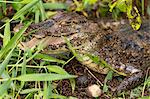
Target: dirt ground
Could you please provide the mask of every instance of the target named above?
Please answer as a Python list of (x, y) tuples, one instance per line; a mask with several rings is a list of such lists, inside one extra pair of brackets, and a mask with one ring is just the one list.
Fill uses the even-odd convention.
[[(69, 64), (64, 67), (67, 72), (71, 74), (78, 75), (78, 78), (74, 81), (76, 81), (76, 84), (74, 93), (72, 93), (72, 89), (70, 83), (70, 81), (68, 80), (62, 80), (62, 81), (58, 83), (57, 89), (60, 94), (62, 95), (69, 96), (73, 96), (78, 98), (79, 99), (94, 99), (96, 98), (91, 97), (87, 91), (87, 87), (93, 84), (102, 85), (99, 83), (104, 83), (104, 78), (105, 80), (106, 75), (103, 75), (92, 71), (87, 69), (82, 66), (81, 65), (77, 60), (73, 59)], [(113, 79), (112, 80), (107, 82), (107, 84), (109, 87), (108, 92), (104, 93), (102, 93), (100, 97), (96, 99), (110, 99), (113, 97), (118, 97), (115, 92), (111, 91), (118, 85), (119, 85), (119, 84), (123, 78), (124, 77), (120, 77), (118, 80), (118, 77), (113, 77)], [(126, 96), (124, 97), (128, 98), (130, 94), (131, 91), (129, 90), (130, 91), (126, 92)], [(147, 89), (144, 94), (144, 96), (149, 96), (149, 92)], [(103, 86), (100, 86), (101, 89), (103, 89)], [(122, 97), (121, 95), (120, 97)]]
[[(60, 94), (67, 96), (74, 96), (78, 98), (79, 99), (94, 99), (88, 94), (87, 89), (87, 87), (93, 84), (97, 84), (100, 85), (100, 83), (104, 83), (104, 80), (106, 75), (104, 75), (91, 71), (86, 68), (85, 68), (82, 66), (81, 65), (78, 61), (74, 59), (74, 60), (71, 61), (68, 65), (64, 67), (65, 69), (68, 73), (78, 75), (78, 78), (76, 80), (76, 85), (74, 93), (71, 93), (72, 91), (71, 87), (70, 82), (69, 80), (64, 80), (58, 84), (57, 90), (58, 90)], [(113, 89), (113, 88), (119, 84), (119, 81), (118, 80), (114, 78), (111, 82), (108, 82), (109, 87)], [(99, 97), (102, 99), (102, 98), (105, 99), (109, 99), (112, 95), (113, 97), (113, 92), (111, 92), (111, 94), (110, 92), (108, 96), (106, 93), (101, 93), (103, 94)], [(102, 90), (102, 85), (101, 88)]]

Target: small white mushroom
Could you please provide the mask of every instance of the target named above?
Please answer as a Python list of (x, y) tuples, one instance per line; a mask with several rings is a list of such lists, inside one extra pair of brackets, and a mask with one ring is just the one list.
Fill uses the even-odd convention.
[(87, 91), (88, 94), (93, 97), (97, 97), (101, 96), (102, 92), (102, 91), (98, 85), (94, 84), (90, 86), (88, 86)]

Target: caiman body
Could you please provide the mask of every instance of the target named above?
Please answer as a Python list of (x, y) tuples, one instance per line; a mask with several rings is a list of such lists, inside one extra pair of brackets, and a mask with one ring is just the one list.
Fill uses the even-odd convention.
[[(115, 90), (120, 91), (133, 88), (143, 82), (146, 74), (146, 71), (150, 65), (150, 25), (147, 21), (147, 23), (143, 23), (140, 29), (141, 30), (135, 31), (131, 28), (129, 26), (120, 28), (120, 24), (116, 26), (111, 26), (114, 24), (110, 24), (111, 28), (104, 28), (103, 25), (93, 21), (87, 19), (83, 16), (76, 13), (63, 13), (65, 12), (57, 14), (49, 20), (37, 24), (33, 24), (27, 29), (26, 33), (27, 33), (32, 30), (37, 30), (33, 33), (35, 38), (40, 38), (49, 37), (51, 42), (47, 44), (47, 50), (55, 50), (63, 48), (67, 49), (67, 45), (65, 41), (62, 37), (67, 37), (70, 41), (72, 46), (77, 49), (76, 51), (82, 56), (83, 54), (83, 57), (85, 53), (89, 53), (93, 55), (99, 56), (99, 58), (104, 60), (105, 61), (114, 69), (120, 72), (127, 74), (127, 76), (122, 82)], [(87, 55), (86, 58), (81, 61), (80, 62), (92, 70), (102, 74), (107, 74), (110, 69), (99, 65), (90, 60), (90, 59)], [(114, 30), (112, 29), (115, 28)]]

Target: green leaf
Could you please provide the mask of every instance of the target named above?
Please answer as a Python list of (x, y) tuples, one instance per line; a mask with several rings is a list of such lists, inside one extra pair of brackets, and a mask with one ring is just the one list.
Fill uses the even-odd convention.
[(7, 14), (7, 10), (6, 1), (4, 0), (0, 0), (0, 1), (4, 3), (1, 4), (1, 7), (5, 15)]
[(78, 3), (80, 2), (76, 0), (73, 0), (75, 5), (77, 6), (76, 9), (76, 11), (83, 11), (84, 7), (82, 3)]
[(15, 10), (18, 11), (23, 7), (23, 5), (20, 1), (19, 3), (13, 3), (12, 5)]
[(132, 14), (132, 7), (133, 7), (131, 2), (127, 2), (127, 12), (126, 10), (128, 18), (133, 19), (134, 17)]
[[(141, 27), (141, 24), (142, 24), (142, 20), (141, 20), (141, 17), (140, 14), (139, 14), (138, 9), (136, 7), (133, 8), (133, 10), (131, 10), (131, 12), (129, 12), (128, 16), (130, 24), (134, 30), (138, 30)], [(133, 13), (133, 11), (135, 12)], [(132, 13), (131, 13), (132, 12)]]
[(33, 58), (37, 59), (40, 59), (51, 62), (55, 62), (63, 64), (66, 62), (62, 60), (60, 60), (58, 59), (45, 54), (41, 54), (40, 53), (36, 54), (37, 55)]
[(107, 80), (112, 80), (113, 75), (113, 71), (109, 71), (106, 77), (105, 78), (105, 82), (109, 81)]
[(39, 23), (40, 17), (40, 12), (41, 11), (37, 10), (35, 12), (35, 23)]
[(95, 4), (98, 0), (83, 0), (84, 6), (85, 7), (89, 5)]
[(52, 96), (48, 97), (51, 99), (68, 99), (66, 98), (68, 97), (64, 96), (58, 94), (54, 94), (53, 92)]
[(88, 57), (93, 60), (93, 62), (97, 63), (95, 64), (100, 64), (100, 60), (98, 56), (90, 54), (87, 54)]
[(33, 7), (33, 6), (39, 2), (39, 0), (32, 0), (31, 2), (26, 5), (21, 9), (13, 16), (12, 20), (14, 20), (18, 19), (18, 18), (26, 13), (27, 13), (27, 11)]
[(116, 7), (117, 8), (122, 12), (127, 12), (127, 7), (126, 2), (129, 0), (118, 0), (113, 3), (114, 4), (109, 3), (110, 10), (108, 11), (112, 12), (112, 10)]
[(50, 73), (52, 74), (46, 74), (42, 73), (44, 74), (40, 73), (42, 74), (29, 74), (18, 76), (20, 77), (13, 78), (13, 80), (26, 81), (50, 81), (59, 80), (72, 78), (76, 78), (78, 76), (70, 75), (66, 74), (68, 75), (54, 74)]
[(31, 0), (23, 0), (20, 2), (26, 4), (31, 2)]
[(10, 32), (10, 22), (8, 21), (5, 26), (4, 33), (3, 43), (3, 47), (5, 47), (8, 43), (10, 40), (11, 33)]
[(126, 12), (127, 16), (129, 20), (130, 24), (134, 30), (138, 30), (140, 27), (142, 22), (141, 19), (138, 9), (134, 6), (133, 8), (132, 1), (133, 0), (118, 0), (116, 1), (112, 4), (111, 3), (109, 4), (110, 10), (108, 11), (112, 12), (112, 10), (116, 7), (117, 8), (122, 12)]
[(109, 7), (110, 7), (109, 11), (112, 12), (112, 10), (116, 7), (117, 3), (117, 2), (112, 3), (114, 4), (109, 3)]
[(137, 99), (150, 99), (150, 96), (144, 96), (140, 98)]
[(46, 18), (47, 18), (44, 7), (43, 6), (43, 2), (40, 0), (37, 7), (39, 8), (41, 14), (40, 15), (40, 16), (43, 22)]
[(75, 79), (69, 79), (71, 84), (72, 92), (73, 94), (74, 92), (76, 83)]
[(21, 74), (24, 75), (26, 74), (26, 62), (27, 64), (26, 59), (26, 55), (24, 53), (23, 62), (23, 63), (21, 67), (22, 67)]
[(47, 66), (47, 68), (50, 72), (54, 72), (60, 74), (68, 74), (64, 69), (59, 66)]
[(10, 86), (11, 82), (11, 80), (9, 80), (0, 85), (0, 96), (2, 96), (7, 90)]
[(9, 61), (12, 56), (12, 51), (13, 53), (14, 47), (8, 54), (5, 59), (0, 65), (0, 77), (2, 75), (4, 71), (7, 66)]
[(96, 63), (100, 64), (100, 66), (103, 66), (110, 69), (111, 70), (119, 74), (120, 75), (126, 76), (128, 75), (122, 72), (120, 72), (116, 70), (111, 66), (108, 64), (102, 59), (101, 59), (98, 57), (91, 54), (92, 55), (88, 54), (81, 54), (76, 52), (69, 41), (70, 40), (66, 40), (68, 39), (64, 37), (64, 39), (67, 44), (69, 49), (77, 59), (78, 61), (83, 62), (85, 57), (86, 60), (86, 58), (90, 58), (91, 59)]
[(116, 7), (120, 9), (120, 11), (125, 12), (126, 12), (127, 9), (126, 0), (118, 0), (117, 3)]
[(103, 92), (107, 92), (108, 90), (108, 85), (107, 87), (106, 83), (104, 83), (103, 90)]
[(84, 3), (91, 4), (95, 4), (98, 0), (83, 0)]
[(73, 54), (75, 56), (79, 58), (80, 57), (76, 51), (75, 51), (70, 42), (66, 37), (63, 37), (63, 38), (67, 44), (67, 45), (69, 49)]
[[(90, 54), (86, 54), (84, 55), (80, 56), (82, 55), (79, 56), (83, 58), (89, 57), (92, 61), (100, 66), (102, 66), (108, 68), (113, 71), (119, 74), (120, 75), (126, 76), (128, 75), (122, 72), (120, 72), (116, 70), (104, 60), (99, 57), (95, 55)], [(82, 60), (78, 60), (81, 61), (82, 63)], [(77, 57), (77, 59), (78, 59), (78, 58)]]
[[(27, 64), (26, 59), (26, 55), (24, 53), (23, 62), (21, 65), (22, 69), (21, 70), (21, 75), (25, 75), (26, 73), (26, 62)], [(23, 80), (21, 83), (20, 91), (22, 89), (25, 83)]]
[(67, 9), (69, 7), (64, 3), (59, 3), (55, 2), (57, 3), (43, 3), (43, 7), (46, 9), (52, 10), (63, 9)]
[(15, 34), (10, 40), (7, 45), (0, 50), (0, 59), (4, 58), (3, 57), (8, 51), (16, 46), (17, 42), (25, 31), (31, 23), (30, 21), (29, 23), (28, 23), (21, 29), (20, 30), (17, 34), (16, 32)]
[[(59, 66), (47, 66), (47, 68), (50, 72), (54, 72), (60, 74), (66, 74), (67, 75), (68, 74), (69, 75), (64, 69)], [(72, 90), (72, 94), (74, 92), (75, 88), (75, 79), (69, 79), (71, 84)]]
[(50, 97), (52, 94), (52, 90), (50, 82), (44, 82), (44, 90), (43, 99), (49, 99), (49, 95)]
[(30, 89), (25, 89), (20, 92), (20, 94), (24, 94), (36, 92), (41, 91), (41, 89), (36, 88), (32, 88)]
[(106, 77), (105, 77), (103, 89), (103, 92), (107, 92), (108, 91), (108, 87), (106, 83), (107, 83), (107, 81), (112, 79), (113, 75), (113, 71), (109, 71)]
[(122, 72), (120, 72), (114, 69), (111, 65), (107, 64), (107, 62), (102, 59), (100, 59), (101, 63), (100, 61), (100, 67), (101, 65), (106, 67), (107, 68), (108, 68), (113, 71), (119, 74), (120, 75), (126, 76), (128, 75)]

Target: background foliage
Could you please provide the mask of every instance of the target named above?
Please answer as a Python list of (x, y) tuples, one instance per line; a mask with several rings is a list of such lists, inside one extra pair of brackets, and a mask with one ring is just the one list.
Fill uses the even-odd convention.
[[(0, 58), (0, 98), (18, 98), (25, 93), (24, 98), (42, 98), (46, 99), (51, 98), (68, 98), (65, 96), (59, 95), (56, 89), (56, 85), (52, 81), (60, 80), (65, 79), (69, 79), (71, 83), (71, 86), (74, 91), (75, 87), (75, 83), (74, 79), (76, 76), (68, 74), (62, 67), (70, 61), (70, 59), (67, 61), (62, 60), (46, 55), (39, 53), (42, 49), (42, 42), (34, 49), (29, 49), (24, 51), (20, 50), (17, 46), (20, 41), (24, 40), (23, 34), (28, 27), (32, 23), (30, 22), (37, 23), (43, 21), (47, 19), (57, 13), (57, 12), (62, 10), (72, 12), (70, 11), (75, 11), (82, 14), (87, 17), (92, 17), (92, 18), (96, 17), (100, 18), (101, 17), (110, 17), (117, 19), (121, 17), (128, 18), (132, 27), (136, 30), (140, 27), (141, 23), (141, 16), (149, 17), (147, 16), (150, 15), (150, 4), (148, 4), (148, 0), (13, 0), (9, 1), (5, 0), (0, 0)], [(16, 22), (17, 23), (22, 22), (26, 24), (19, 32), (12, 34), (12, 24)], [(144, 87), (140, 89), (140, 91), (145, 89), (145, 86), (150, 86), (150, 80), (148, 79), (144, 82)], [(142, 94), (131, 94), (139, 97), (143, 95), (143, 91)], [(107, 91), (106, 83), (108, 79), (105, 79), (105, 91)], [(60, 66), (48, 64), (54, 62)], [(34, 83), (29, 86), (29, 82), (34, 82)], [(41, 60), (41, 63), (37, 62), (37, 59)], [(110, 79), (109, 75), (106, 77)], [(30, 89), (26, 87), (31, 87)], [(42, 88), (41, 86), (42, 83)]]

